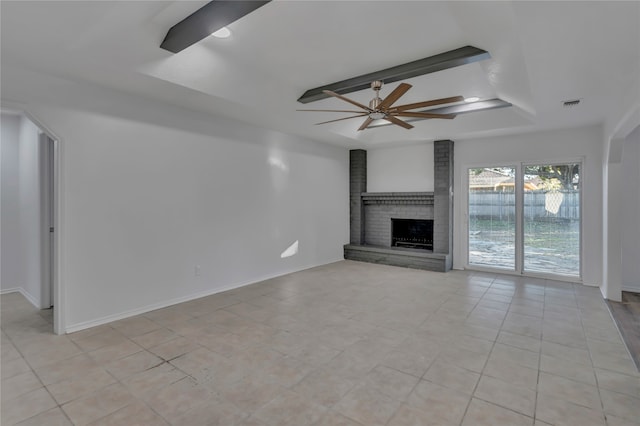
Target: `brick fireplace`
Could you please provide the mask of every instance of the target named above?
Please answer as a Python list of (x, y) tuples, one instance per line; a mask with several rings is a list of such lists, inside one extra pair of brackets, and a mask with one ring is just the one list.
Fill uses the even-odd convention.
[(453, 142), (448, 140), (434, 142), (434, 192), (407, 192), (373, 193), (367, 192), (367, 162), (365, 150), (350, 150), (350, 244), (344, 245), (344, 257), (346, 259), (446, 272), (451, 269), (452, 235)]

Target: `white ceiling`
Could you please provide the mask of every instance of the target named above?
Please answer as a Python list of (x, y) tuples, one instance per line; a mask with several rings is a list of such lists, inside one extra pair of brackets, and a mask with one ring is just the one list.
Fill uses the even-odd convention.
[[(444, 138), (457, 139), (604, 123), (621, 103), (640, 97), (640, 2), (458, 1), (273, 1), (230, 25), (232, 36), (225, 40), (210, 37), (175, 55), (158, 47), (170, 27), (208, 2), (204, 1), (1, 1), (1, 66), (25, 68), (75, 80), (84, 80), (195, 110), (229, 117), (326, 142), (347, 146), (383, 146)], [(458, 95), (501, 99), (513, 103), (513, 107), (460, 115), (454, 120), (418, 120), (411, 131), (391, 125), (357, 132), (362, 118), (318, 126), (313, 123), (339, 118), (342, 114), (297, 112), (298, 108), (352, 109), (337, 99), (328, 99), (304, 105), (295, 101), (308, 89), (448, 51), (468, 44), (489, 51), (491, 59), (406, 80), (414, 86), (399, 102), (406, 103)], [(365, 104), (372, 97), (373, 92), (366, 90), (346, 95)], [(561, 101), (580, 98), (580, 106), (565, 109)], [(1, 81), (5, 89), (21, 73), (12, 73)], [(399, 83), (392, 83), (382, 89), (382, 98)]]

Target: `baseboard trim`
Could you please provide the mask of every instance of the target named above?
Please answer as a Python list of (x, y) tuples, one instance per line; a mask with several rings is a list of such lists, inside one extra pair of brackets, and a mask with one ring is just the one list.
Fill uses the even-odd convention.
[(636, 285), (626, 284), (627, 285), (622, 285), (621, 290), (623, 291), (636, 293), (640, 293), (640, 284)]
[(265, 276), (251, 281), (236, 283), (222, 287), (157, 303), (115, 314), (102, 317), (97, 319), (69, 325), (65, 327), (64, 333), (72, 333), (138, 315), (142, 314), (174, 305), (209, 296), (275, 278), (284, 276), (293, 273), (337, 262), (344, 259), (338, 259), (327, 263), (317, 264), (296, 268), (277, 274)]
[(38, 299), (33, 296), (21, 287), (15, 287), (13, 288), (12, 288), (0, 290), (0, 294), (5, 294), (17, 292), (21, 294), (26, 299), (35, 307), (38, 309), (41, 309), (40, 303)]

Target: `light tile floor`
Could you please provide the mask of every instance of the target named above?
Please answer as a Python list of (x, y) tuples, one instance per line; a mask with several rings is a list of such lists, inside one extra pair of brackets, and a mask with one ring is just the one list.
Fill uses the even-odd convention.
[(64, 336), (51, 335), (51, 312), (35, 310), (19, 293), (1, 296), (2, 307), (2, 425), (241, 425), (245, 426), (506, 425), (640, 425), (640, 375), (635, 369), (598, 289), (552, 281), (456, 271), (445, 274), (346, 261), (319, 267)]

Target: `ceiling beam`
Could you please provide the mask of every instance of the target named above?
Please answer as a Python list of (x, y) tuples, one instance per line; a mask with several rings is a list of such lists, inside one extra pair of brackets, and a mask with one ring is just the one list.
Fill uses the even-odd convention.
[(492, 99), (460, 104), (425, 110), (419, 112), (425, 112), (441, 114), (462, 114), (479, 111), (486, 110), (508, 107), (512, 106), (512, 104), (496, 97)]
[[(440, 114), (464, 114), (474, 112), (508, 107), (512, 107), (512, 104), (501, 99), (496, 98), (474, 102), (429, 109), (420, 110), (415, 112), (420, 112)], [(376, 122), (371, 124), (368, 128), (390, 125), (392, 124), (381, 119)], [(428, 118), (403, 118), (403, 121), (410, 122), (425, 120)]]
[(489, 52), (472, 46), (467, 46), (460, 48), (411, 62), (330, 84), (308, 90), (299, 98), (297, 102), (308, 103), (330, 97), (322, 92), (328, 90), (341, 94), (349, 93), (369, 88), (372, 81), (380, 80), (386, 83), (398, 81), (463, 65), (490, 58)]
[(160, 47), (171, 52), (177, 53), (199, 41), (207, 37), (216, 31), (224, 27), (248, 14), (258, 8), (270, 2), (272, 0), (262, 1), (251, 1), (247, 0), (237, 1), (213, 0), (192, 14), (169, 29)]

